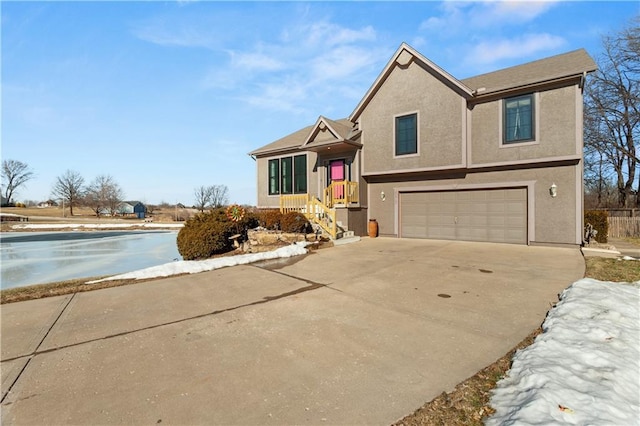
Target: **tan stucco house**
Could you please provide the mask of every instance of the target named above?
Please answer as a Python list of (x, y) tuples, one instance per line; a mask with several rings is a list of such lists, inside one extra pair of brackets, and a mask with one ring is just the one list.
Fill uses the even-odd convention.
[(251, 152), (257, 164), (257, 207), (301, 211), (338, 237), (340, 230), (352, 230), (357, 235), (366, 235), (368, 221), (375, 218), (381, 236), (533, 244), (581, 245), (583, 224), (583, 88), (586, 74), (597, 69), (593, 59), (582, 49), (462, 80), (456, 79), (407, 44), (402, 44), (348, 118), (335, 120), (320, 116), (315, 123)]

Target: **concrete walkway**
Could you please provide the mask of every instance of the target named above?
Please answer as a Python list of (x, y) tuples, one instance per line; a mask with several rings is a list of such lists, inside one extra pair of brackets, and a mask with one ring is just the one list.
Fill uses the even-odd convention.
[(584, 275), (584, 262), (580, 250), (476, 243), (364, 238), (361, 242), (315, 251), (298, 261), (239, 267), (66, 296), (5, 305), (1, 307), (2, 330), (2, 423), (7, 424), (390, 424), (498, 359), (540, 324), (560, 291)]

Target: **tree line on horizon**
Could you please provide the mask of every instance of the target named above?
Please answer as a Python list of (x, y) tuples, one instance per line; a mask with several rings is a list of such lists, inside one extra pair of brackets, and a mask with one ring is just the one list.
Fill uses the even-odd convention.
[[(97, 217), (105, 214), (113, 216), (117, 214), (119, 205), (124, 201), (124, 192), (113, 176), (105, 174), (98, 175), (87, 186), (81, 174), (75, 171), (67, 170), (56, 178), (51, 191), (52, 199), (61, 200), (64, 206), (69, 208), (71, 217), (73, 214), (73, 208), (79, 206), (90, 207)], [(3, 190), (2, 195), (2, 206), (15, 206), (13, 198), (19, 188), (23, 186), (34, 177), (34, 173), (27, 163), (16, 160), (3, 160), (1, 172)], [(228, 189), (226, 185), (197, 186), (194, 191), (195, 202), (193, 208), (203, 211), (208, 208), (216, 208), (228, 204)], [(158, 207), (169, 207), (169, 203), (162, 201), (159, 206), (145, 205), (148, 214)]]

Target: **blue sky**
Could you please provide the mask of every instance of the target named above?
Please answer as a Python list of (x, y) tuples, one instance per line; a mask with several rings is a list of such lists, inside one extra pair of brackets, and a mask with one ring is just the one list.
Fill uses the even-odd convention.
[(214, 2), (210, 1), (148, 2), (1, 2), (2, 107), (1, 158), (26, 162), (37, 175), (14, 198), (40, 201), (49, 198), (55, 178), (69, 169), (79, 172), (88, 183), (100, 174), (111, 174), (125, 191), (126, 198), (156, 204), (161, 202), (193, 204), (196, 186), (222, 184), (229, 188), (231, 203), (256, 204), (255, 163), (246, 153), (314, 122), (320, 114), (333, 119), (348, 117), (402, 41), (407, 43), (459, 79), (584, 47), (596, 59), (601, 53), (601, 35), (618, 31), (640, 10), (639, 2), (550, 2)]

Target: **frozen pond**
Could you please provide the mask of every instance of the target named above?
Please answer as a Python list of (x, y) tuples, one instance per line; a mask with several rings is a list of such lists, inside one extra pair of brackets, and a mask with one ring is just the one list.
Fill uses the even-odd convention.
[(3, 289), (28, 285), (54, 282), (80, 278), (119, 274), (162, 264), (182, 259), (176, 245), (177, 231), (100, 231), (98, 232), (20, 232), (0, 234), (0, 252), (1, 256), (0, 273), (0, 287)]

